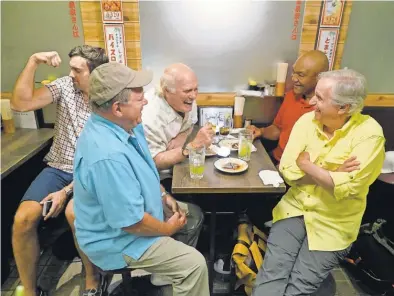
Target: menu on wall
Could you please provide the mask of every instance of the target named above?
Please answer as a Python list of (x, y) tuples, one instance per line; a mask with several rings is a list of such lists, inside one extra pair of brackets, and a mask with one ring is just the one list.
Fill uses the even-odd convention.
[(317, 45), (317, 49), (325, 53), (329, 61), (329, 70), (332, 70), (335, 57), (335, 54), (337, 45), (337, 41), (339, 33), (339, 29), (337, 28), (320, 28), (319, 33)]
[(341, 25), (342, 16), (346, 0), (324, 0), (322, 4), (322, 9), (318, 33), (318, 41), (316, 45), (316, 49), (321, 51), (325, 53), (329, 61), (329, 70), (332, 70), (334, 64), (339, 33), (339, 29)]
[(103, 23), (123, 23), (123, 18), (122, 1), (120, 0), (114, 0), (116, 1), (110, 0), (101, 0), (101, 7), (102, 17)]
[(344, 7), (344, 0), (326, 0), (323, 4), (322, 14), (321, 19), (320, 26), (325, 27), (339, 27), (341, 23), (342, 16)]
[(108, 57), (110, 62), (118, 62), (127, 65), (127, 60), (125, 47), (124, 30), (124, 24), (104, 24), (105, 45)]

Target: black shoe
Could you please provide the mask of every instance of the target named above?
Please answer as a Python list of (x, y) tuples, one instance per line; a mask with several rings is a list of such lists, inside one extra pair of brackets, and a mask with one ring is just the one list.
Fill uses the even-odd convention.
[(44, 291), (41, 287), (37, 287), (37, 296), (47, 296), (49, 295), (47, 291)]
[(84, 291), (83, 290), (82, 296), (105, 296), (107, 295), (107, 291), (109, 284), (109, 278), (106, 274), (104, 277), (101, 273), (100, 276), (100, 283), (98, 288), (88, 289)]

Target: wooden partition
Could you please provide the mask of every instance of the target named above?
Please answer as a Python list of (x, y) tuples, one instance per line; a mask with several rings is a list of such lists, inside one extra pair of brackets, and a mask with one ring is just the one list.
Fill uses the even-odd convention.
[[(141, 55), (140, 36), (139, 5), (138, 0), (122, 0), (123, 12), (123, 16), (125, 32), (125, 39), (127, 62), (129, 67), (136, 70), (141, 69)], [(85, 40), (85, 44), (105, 48), (103, 25), (101, 13), (100, 1), (80, 1), (80, 6)]]

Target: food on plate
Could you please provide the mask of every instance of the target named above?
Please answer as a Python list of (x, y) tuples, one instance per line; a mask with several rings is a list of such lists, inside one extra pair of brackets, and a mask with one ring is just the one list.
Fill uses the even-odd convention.
[(206, 151), (206, 155), (214, 155), (217, 153), (210, 148), (207, 148)]
[(226, 169), (237, 170), (241, 168), (241, 165), (236, 163), (230, 162), (227, 163), (223, 165), (223, 168)]
[(231, 148), (234, 149), (238, 149), (239, 148), (239, 144), (237, 143), (233, 143), (232, 145), (231, 143)]

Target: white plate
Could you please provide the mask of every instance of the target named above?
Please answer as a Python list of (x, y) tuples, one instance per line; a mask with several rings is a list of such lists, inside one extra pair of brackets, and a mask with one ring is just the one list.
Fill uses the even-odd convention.
[[(234, 174), (243, 172), (247, 170), (248, 169), (248, 165), (247, 162), (237, 158), (223, 158), (214, 162), (214, 164), (215, 168), (223, 172), (230, 173)], [(236, 164), (240, 166), (238, 169), (230, 169), (224, 168), (224, 165), (231, 163)]]
[[(219, 144), (220, 147), (226, 147), (230, 149), (232, 151), (238, 151), (238, 146), (239, 140), (237, 139), (225, 139), (219, 142)], [(234, 148), (234, 145), (235, 143), (237, 148)]]
[(230, 134), (239, 134), (240, 132), (241, 131), (246, 129), (244, 128), (233, 128), (235, 129), (231, 129)]
[(205, 156), (208, 157), (214, 156), (218, 154), (210, 148), (209, 148), (207, 149), (206, 150)]

